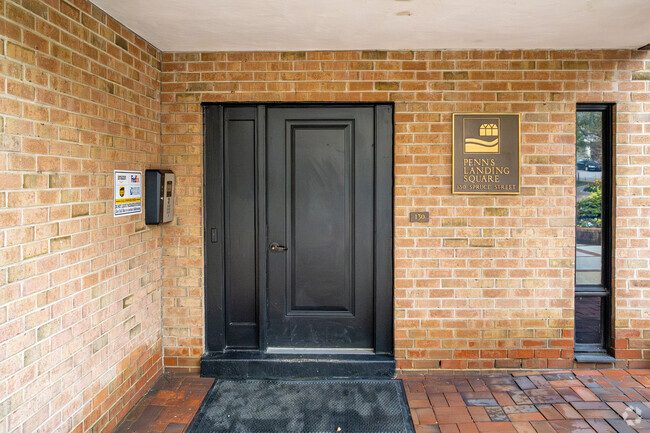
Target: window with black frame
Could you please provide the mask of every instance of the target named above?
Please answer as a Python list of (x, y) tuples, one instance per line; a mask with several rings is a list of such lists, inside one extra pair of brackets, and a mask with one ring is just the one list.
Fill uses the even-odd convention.
[(611, 316), (613, 209), (613, 188), (612, 184), (614, 164), (613, 139), (613, 106), (609, 104), (578, 104), (576, 116), (576, 203), (575, 266), (575, 358), (580, 362), (613, 362), (613, 358), (606, 354), (609, 347)]

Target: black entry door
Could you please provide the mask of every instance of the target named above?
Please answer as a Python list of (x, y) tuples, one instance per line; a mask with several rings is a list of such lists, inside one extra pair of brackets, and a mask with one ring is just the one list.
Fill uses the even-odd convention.
[(268, 319), (267, 340), (268, 348), (317, 348), (372, 349), (374, 345), (373, 243), (374, 193), (374, 111), (372, 107), (315, 107), (311, 108), (269, 108), (267, 119), (267, 213), (268, 235)]
[(204, 106), (205, 124), (205, 258), (206, 346), (208, 353), (287, 351), (309, 353), (310, 349), (344, 351), (351, 349), (371, 350), (377, 355), (392, 354), (393, 283), (392, 264), (392, 104), (340, 105), (208, 104)]

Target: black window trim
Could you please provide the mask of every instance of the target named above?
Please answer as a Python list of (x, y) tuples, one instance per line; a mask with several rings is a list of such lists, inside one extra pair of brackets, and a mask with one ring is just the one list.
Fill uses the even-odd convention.
[(611, 335), (614, 321), (613, 298), (614, 278), (614, 249), (615, 217), (615, 103), (577, 103), (576, 110), (576, 122), (578, 112), (601, 112), (603, 129), (602, 141), (602, 219), (604, 223), (602, 229), (602, 285), (579, 285), (575, 283), (575, 297), (603, 297), (602, 304), (603, 311), (602, 336), (602, 347), (599, 348), (592, 344), (584, 344), (574, 343), (574, 350), (577, 354), (588, 353), (612, 353)]

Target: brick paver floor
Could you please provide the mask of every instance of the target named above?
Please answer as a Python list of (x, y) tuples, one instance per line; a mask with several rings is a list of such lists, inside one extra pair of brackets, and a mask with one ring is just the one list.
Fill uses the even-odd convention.
[(203, 400), (213, 383), (215, 379), (184, 375), (182, 376), (163, 375), (129, 413), (119, 426), (112, 433), (180, 433), (184, 432), (200, 407)]
[[(650, 432), (650, 370), (576, 370), (572, 371), (545, 371), (490, 374), (439, 374), (414, 377), (402, 377), (417, 433), (467, 433), (490, 432), (535, 433), (574, 432), (621, 433)], [(180, 433), (184, 431), (196, 412), (212, 383), (212, 379), (193, 377), (163, 376), (130, 413), (114, 433), (143, 432)]]
[(576, 370), (572, 371), (544, 371), (507, 374), (486, 374), (428, 375), (420, 377), (403, 377), (413, 419), (417, 433), (453, 433), (508, 432), (531, 433), (576, 432), (619, 433), (650, 432), (650, 370)]

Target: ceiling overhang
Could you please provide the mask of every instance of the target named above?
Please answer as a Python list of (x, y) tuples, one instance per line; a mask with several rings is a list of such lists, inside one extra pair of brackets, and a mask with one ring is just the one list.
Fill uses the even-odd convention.
[(637, 48), (650, 42), (650, 0), (321, 0), (90, 0), (162, 51), (262, 51), (448, 49), (608, 49)]

